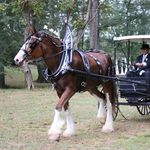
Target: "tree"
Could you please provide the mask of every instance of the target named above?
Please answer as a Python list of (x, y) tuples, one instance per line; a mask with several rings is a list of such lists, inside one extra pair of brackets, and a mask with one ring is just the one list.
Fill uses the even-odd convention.
[[(104, 6), (101, 13), (101, 26), (99, 26), (101, 32), (100, 36), (101, 42), (102, 47), (109, 52), (112, 53), (114, 48), (113, 42), (113, 38), (116, 36), (134, 35), (141, 34), (150, 34), (149, 26), (150, 24), (149, 16), (150, 12), (150, 8), (149, 1), (147, 0), (105, 0), (104, 2)], [(134, 54), (131, 55), (137, 55), (135, 51), (134, 51)], [(125, 49), (127, 49), (127, 47), (122, 48)], [(137, 47), (139, 46), (137, 43)], [(133, 48), (137, 49), (136, 47)]]
[(0, 62), (0, 88), (4, 88), (5, 86), (5, 79), (4, 70), (4, 66), (2, 62)]
[(18, 21), (18, 16), (14, 16), (13, 11), (13, 3), (11, 0), (9, 1), (1, 1), (0, 6), (0, 35), (1, 33), (0, 40), (0, 76), (0, 86), (1, 88), (5, 87), (5, 79), (4, 66), (12, 64), (13, 60), (13, 56), (14, 56), (16, 52), (14, 51), (18, 48), (19, 49), (21, 39), (20, 36), (21, 34), (17, 31), (20, 30), (20, 26)]
[(98, 9), (99, 5), (98, 4), (98, 0), (91, 0), (90, 15), (89, 29), (90, 31), (89, 37), (90, 41), (89, 39), (90, 43), (90, 48), (94, 49), (98, 49), (99, 48), (98, 45), (99, 38), (98, 31)]
[[(75, 42), (76, 48), (86, 49), (90, 48), (97, 48), (100, 46), (106, 51), (112, 53), (114, 48), (113, 41), (113, 36), (120, 36), (132, 34), (150, 34), (150, 19), (149, 21), (150, 9), (149, 0), (85, 0), (34, 0), (15, 0), (17, 1), (9, 0), (1, 0), (0, 7), (0, 34), (1, 32), (0, 41), (0, 59), (1, 63), (5, 66), (13, 64), (13, 58), (23, 42), (23, 37), (24, 29), (31, 23), (36, 26), (39, 30), (45, 30), (52, 35), (52, 30), (56, 32), (60, 32), (63, 28), (65, 19), (70, 17), (70, 21), (72, 28), (76, 28), (76, 38)], [(63, 39), (63, 33), (61, 37)], [(126, 49), (126, 47), (123, 48)]]
[[(20, 10), (22, 10), (22, 13), (24, 17), (25, 21), (27, 25), (25, 29), (24, 36), (24, 41), (26, 41), (27, 37), (28, 37), (34, 33), (35, 33), (35, 27), (37, 23), (37, 18), (42, 15), (43, 12), (42, 9), (44, 7), (44, 3), (41, 1), (36, 0), (32, 1), (28, 0), (18, 0), (18, 1), (17, 5), (20, 6)], [(25, 79), (29, 90), (30, 89), (34, 88), (33, 80), (32, 77), (31, 70), (28, 64), (29, 63), (24, 62), (23, 66), (22, 64), (23, 71), (24, 69)], [(37, 81), (40, 82), (46, 81), (45, 80), (41, 74), (39, 72), (40, 68), (41, 70), (41, 65), (39, 64), (37, 64), (38, 72), (38, 77)], [(40, 4), (42, 5), (39, 5)]]

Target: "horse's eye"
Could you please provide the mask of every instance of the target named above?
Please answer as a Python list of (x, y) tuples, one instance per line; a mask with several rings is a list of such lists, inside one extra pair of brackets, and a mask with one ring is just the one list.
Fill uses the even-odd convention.
[(29, 46), (31, 46), (33, 42), (31, 40), (29, 43)]
[(36, 47), (37, 44), (36, 41), (34, 42), (30, 45), (30, 48), (33, 49)]

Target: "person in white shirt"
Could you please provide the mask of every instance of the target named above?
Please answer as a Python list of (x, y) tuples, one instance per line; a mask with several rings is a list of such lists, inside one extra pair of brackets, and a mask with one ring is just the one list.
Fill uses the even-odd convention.
[(142, 54), (141, 55), (137, 57), (136, 62), (134, 65), (136, 68), (137, 71), (138, 69), (139, 75), (143, 75), (144, 72), (149, 71), (150, 71), (150, 60), (149, 45), (147, 44), (143, 44), (141, 48), (141, 52)]
[(143, 44), (141, 48), (141, 52), (142, 54), (138, 56), (135, 63), (134, 64), (135, 70), (130, 71), (127, 73), (127, 77), (139, 76), (146, 77), (146, 81), (147, 79), (146, 83), (149, 84), (150, 84), (150, 52), (149, 54), (150, 48), (148, 44)]

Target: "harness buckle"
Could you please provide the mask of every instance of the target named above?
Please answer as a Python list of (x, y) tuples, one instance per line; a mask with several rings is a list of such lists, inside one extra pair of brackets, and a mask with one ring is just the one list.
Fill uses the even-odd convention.
[(82, 83), (81, 81), (81, 86), (84, 87), (88, 86), (87, 85), (87, 83), (83, 81)]

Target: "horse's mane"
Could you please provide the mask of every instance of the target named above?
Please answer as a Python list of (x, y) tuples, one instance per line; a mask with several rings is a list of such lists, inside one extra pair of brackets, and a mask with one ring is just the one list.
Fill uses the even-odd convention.
[(62, 42), (58, 37), (50, 35), (50, 34), (44, 31), (40, 31), (36, 34), (38, 34), (38, 36), (43, 37), (45, 36), (56, 45), (61, 45)]

